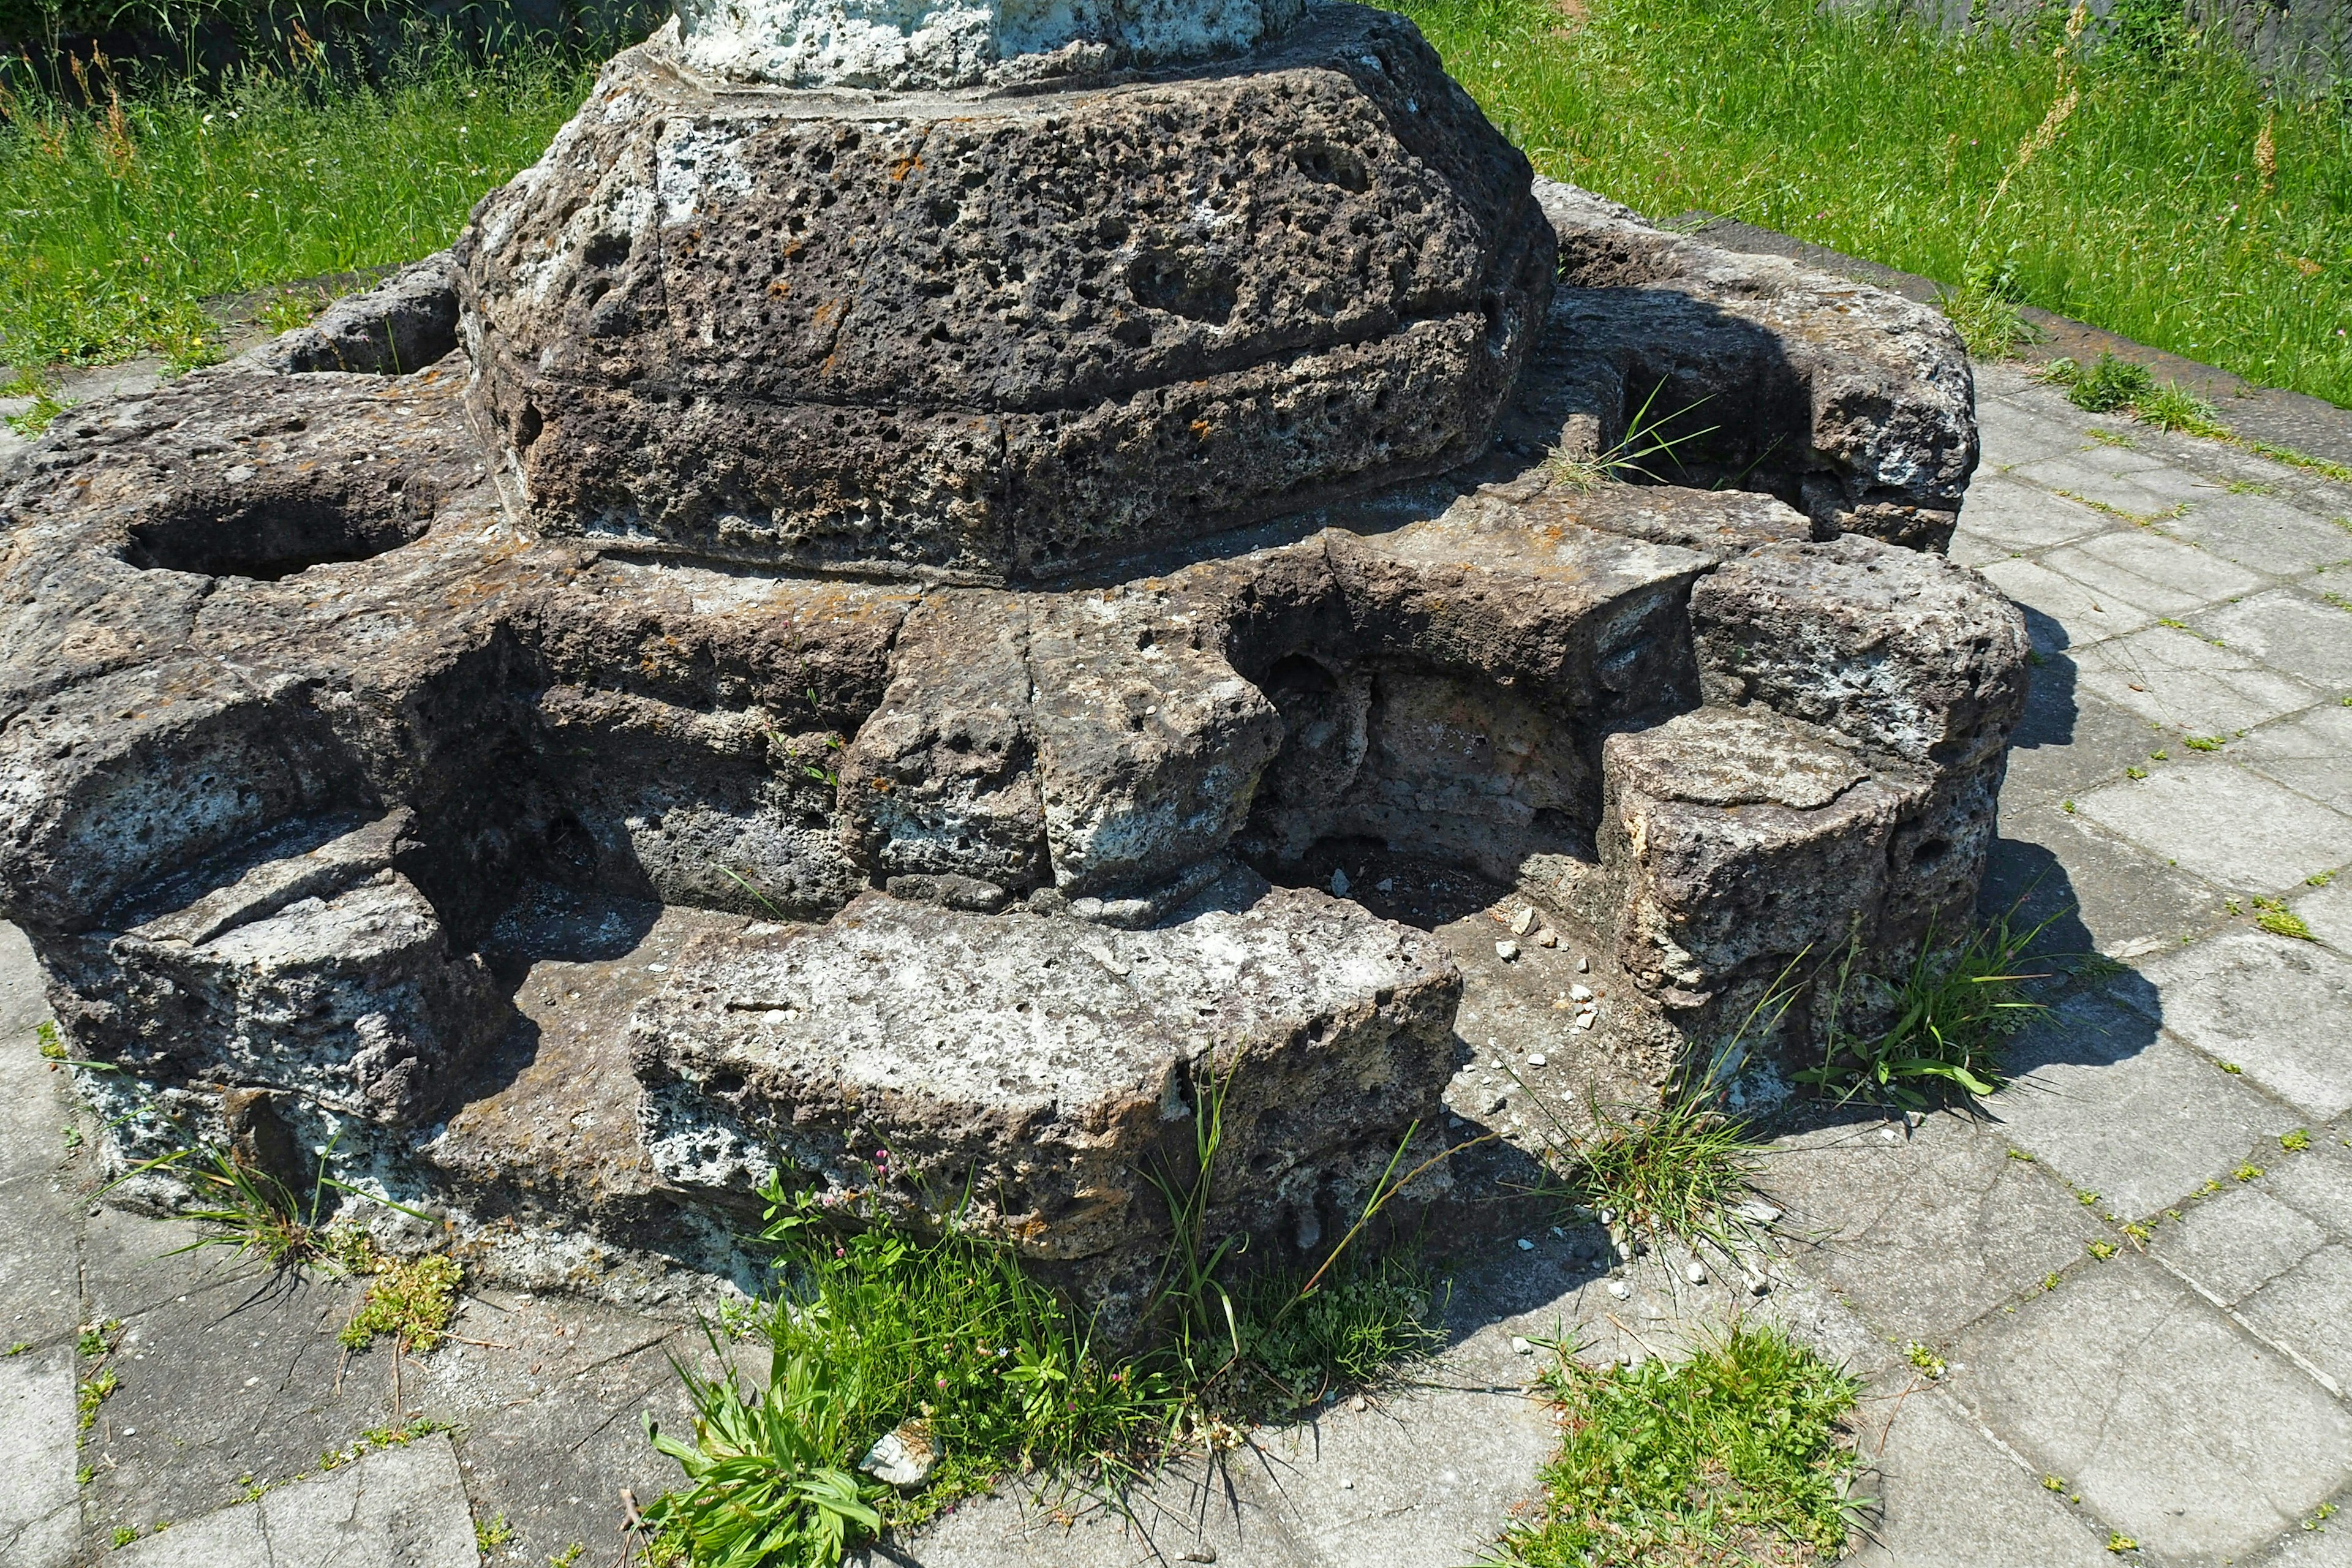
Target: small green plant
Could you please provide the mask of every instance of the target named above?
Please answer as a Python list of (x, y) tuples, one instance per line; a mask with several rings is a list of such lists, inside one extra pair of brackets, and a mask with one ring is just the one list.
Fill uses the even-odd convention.
[[(1931, 930), (1909, 968), (1895, 984), (1855, 973), (1859, 945), (1849, 945), (1822, 1014), (1823, 1063), (1792, 1075), (1842, 1102), (1870, 1094), (1916, 1110), (1931, 1102), (1921, 1086), (1932, 1084), (1974, 1095), (1992, 1094), (2002, 1080), (2000, 1058), (2008, 1042), (2044, 1007), (2021, 994), (2024, 983), (2042, 976), (2021, 972), (2019, 963), (2054, 916), (2022, 930), (2013, 922), (2012, 910), (1987, 923), (1957, 946), (1939, 947)], [(1857, 1033), (1844, 1022), (1857, 1001), (1891, 1022), (1868, 1035)]]
[(2042, 1483), (2044, 1489), (2056, 1494), (2063, 1494), (2066, 1489), (2066, 1483), (2063, 1479), (2053, 1474), (2044, 1474)]
[(2334, 880), (2336, 873), (2332, 871), (2322, 871), (2307, 877), (2305, 880), (2306, 885), (2315, 888), (2325, 888)]
[(549, 1568), (573, 1568), (586, 1549), (584, 1542), (576, 1541), (570, 1543), (562, 1551), (550, 1556), (548, 1563)]
[(2131, 765), (2125, 770), (2126, 777), (2135, 781), (2143, 780), (2149, 776), (2147, 770), (2136, 765)]
[(15, 377), (0, 388), (0, 397), (22, 397), (30, 399), (30, 406), (24, 411), (5, 416), (5, 425), (26, 437), (37, 437), (43, 434), (58, 416), (68, 410), (73, 405), (59, 398), (47, 380), (29, 368), (19, 370)]
[(111, 1368), (104, 1368), (79, 1383), (77, 1394), (78, 1427), (85, 1433), (93, 1427), (101, 1405), (120, 1388), (119, 1375)]
[(2218, 736), (2184, 736), (2183, 743), (2191, 750), (2202, 752), (2219, 752), (2227, 744), (2226, 737)]
[(2116, 1256), (2118, 1249), (2114, 1242), (2102, 1238), (2094, 1238), (2086, 1244), (2086, 1248), (2092, 1257), (2100, 1261), (2106, 1261)]
[(2116, 1531), (2111, 1531), (2106, 1545), (2106, 1551), (2116, 1553), (2137, 1551), (2139, 1544), (2135, 1539)]
[(2102, 1194), (2095, 1191), (2079, 1190), (2074, 1194), (2078, 1203), (2086, 1207), (2095, 1208), (2102, 1199)]
[(2226, 438), (2230, 434), (2212, 404), (2169, 382), (2155, 386), (2132, 401), (2132, 416), (2140, 422), (2163, 429), (2205, 437)]
[(1543, 1473), (1540, 1512), (1508, 1528), (1495, 1555), (1523, 1568), (1647, 1568), (1654, 1564), (1753, 1561), (1786, 1563), (1834, 1560), (1848, 1542), (1854, 1505), (1846, 1491), (1856, 1461), (1849, 1422), (1860, 1384), (1774, 1328), (1741, 1325), (1677, 1365), (1652, 1357), (1633, 1367), (1590, 1368), (1562, 1356), (1544, 1377), (1562, 1415), (1562, 1449)]
[(51, 1061), (63, 1061), (67, 1059), (67, 1048), (60, 1037), (55, 1020), (44, 1019), (35, 1027), (39, 1054), (44, 1059)]
[(276, 333), (282, 333), (308, 324), (329, 301), (325, 291), (313, 288), (293, 288), (273, 294), (256, 312), (256, 322)]
[(1672, 435), (1665, 434), (1666, 427), (1695, 412), (1697, 403), (1655, 418), (1651, 412), (1664, 383), (1651, 388), (1629, 422), (1626, 434), (1608, 449), (1591, 457), (1577, 457), (1557, 447), (1548, 454), (1541, 468), (1553, 480), (1572, 490), (1589, 491), (1607, 483), (1666, 482), (1648, 466), (1654, 460), (1670, 461), (1680, 470), (1679, 448), (1715, 432), (1713, 426)]
[(2231, 1173), (2232, 1178), (2241, 1183), (2248, 1183), (2259, 1179), (2265, 1173), (2263, 1168), (2249, 1163), (2239, 1165)]
[(2325, 1521), (2334, 1517), (2337, 1510), (2336, 1504), (2322, 1502), (2315, 1510), (2313, 1514), (2301, 1522), (2301, 1528), (2307, 1531), (2322, 1531), (2325, 1528)]
[(2221, 1071), (2231, 1076), (2238, 1076), (2242, 1074), (2242, 1067), (2235, 1062), (2222, 1061), (2217, 1064)]
[(331, 1175), (331, 1142), (320, 1158), (306, 1201), (275, 1175), (242, 1163), (226, 1147), (201, 1142), (137, 1164), (107, 1188), (152, 1172), (169, 1172), (186, 1181), (197, 1201), (184, 1215), (206, 1228), (197, 1239), (171, 1251), (174, 1255), (226, 1246), (240, 1257), (252, 1254), (280, 1272), (317, 1262), (340, 1268), (348, 1251), (348, 1239), (331, 1238), (325, 1216), (331, 1209), (329, 1193), (351, 1194), (358, 1191)]
[(476, 1520), (473, 1526), (478, 1552), (486, 1559), (498, 1548), (512, 1542), (517, 1534), (501, 1512), (489, 1521)]
[(2290, 910), (2280, 900), (2257, 897), (2252, 901), (2257, 911), (2254, 923), (2262, 930), (2281, 937), (2303, 941), (2315, 940), (2308, 925), (2300, 915)]
[(1905, 1357), (1912, 1365), (1932, 1380), (1939, 1380), (1945, 1376), (1948, 1369), (1946, 1362), (1920, 1341), (1914, 1340), (1909, 1342), (1905, 1351)]
[(2290, 1152), (2306, 1152), (2310, 1146), (2310, 1136), (2306, 1129), (2298, 1128), (2280, 1136), (2279, 1141), (2283, 1149)]
[(2057, 1272), (2053, 1271), (2047, 1274), (2042, 1283), (2042, 1289), (2046, 1293), (2054, 1290), (2061, 1281), (2061, 1277)]
[(135, 1526), (117, 1526), (111, 1531), (111, 1545), (118, 1549), (130, 1545), (139, 1539), (140, 1532)]
[(2016, 300), (1991, 279), (1972, 279), (1958, 288), (1941, 290), (1937, 303), (1959, 335), (1970, 356), (1984, 360), (2001, 360), (2012, 357), (2020, 347), (2032, 340), (2035, 334), (2024, 319)]
[(119, 1343), (123, 1325), (120, 1319), (109, 1319), (82, 1326), (78, 1337), (77, 1352), (88, 1360), (110, 1355)]
[(406, 1263), (386, 1263), (370, 1283), (351, 1320), (339, 1333), (339, 1342), (352, 1350), (367, 1350), (377, 1336), (394, 1337), (402, 1352), (413, 1354), (427, 1353), (441, 1343), (456, 1310), (456, 1294), (463, 1272), (456, 1260), (446, 1254), (429, 1254)]
[(2052, 361), (2042, 373), (2045, 380), (2065, 389), (2069, 401), (2087, 412), (2102, 414), (2125, 410), (2140, 398), (2155, 392), (2155, 380), (2146, 367), (2104, 352), (2094, 364), (2086, 367), (2068, 357)]
[(12, 1343), (5, 1353), (5, 1357), (12, 1358), (26, 1353), (34, 1348), (33, 1342), (27, 1341), (18, 1341)]

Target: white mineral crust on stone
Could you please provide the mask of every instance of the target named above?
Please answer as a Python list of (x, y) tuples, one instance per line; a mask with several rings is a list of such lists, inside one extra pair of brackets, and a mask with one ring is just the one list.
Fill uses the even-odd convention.
[(687, 65), (711, 77), (800, 88), (834, 86), (888, 90), (960, 87), (1114, 67), (1198, 59), (1244, 53), (1290, 26), (1303, 7), (1297, 0), (677, 0), (674, 44)]

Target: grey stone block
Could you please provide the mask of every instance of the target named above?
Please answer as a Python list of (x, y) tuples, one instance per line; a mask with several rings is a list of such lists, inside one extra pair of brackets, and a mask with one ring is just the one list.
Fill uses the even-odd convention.
[(1993, 563), (1983, 569), (1986, 577), (2030, 612), (2029, 622), (2036, 650), (2046, 653), (2063, 648), (2078, 648), (2148, 626), (2158, 615), (2118, 595), (2094, 589), (2037, 561), (2011, 560)]
[(1858, 1568), (2097, 1568), (2114, 1563), (2089, 1518), (2042, 1487), (1989, 1439), (1968, 1414), (1938, 1390), (1903, 1399), (1887, 1428), (1875, 1460), (1876, 1474), (1864, 1486), (1880, 1499), (1880, 1519), (1852, 1563)]
[(2072, 659), (2060, 656), (2048, 658), (2034, 670), (2026, 713), (2013, 736), (2001, 793), (2003, 805), (2022, 805), (2033, 798), (2071, 797), (2118, 776), (2129, 766), (2155, 767), (2149, 753), (2177, 741), (2141, 718), (2079, 689)]
[(2266, 892), (2294, 888), (2311, 874), (2331, 869), (2352, 858), (2352, 817), (2315, 804), (2247, 771), (2220, 762), (2168, 766), (2140, 781), (2125, 781), (2093, 791), (2078, 801), (2078, 812), (2228, 890)]
[(2101, 1194), (2100, 1208), (2130, 1218), (2155, 1213), (2231, 1170), (2258, 1142), (2291, 1129), (2293, 1114), (2194, 1052), (2158, 1034), (2150, 1020), (2102, 1001), (2084, 998), (2061, 1006), (2020, 1040), (2010, 1055), (2016, 1079), (1986, 1106), (2015, 1145), (2039, 1157), (2073, 1187)]
[[(2155, 516), (2180, 505), (2193, 502), (2210, 493), (2200, 477), (2171, 467), (2149, 452), (2088, 442), (2072, 452), (2018, 465), (2010, 472), (2054, 492), (2066, 492), (2142, 517)], [(2112, 422), (2090, 428), (2113, 428)]]
[(2198, 734), (2225, 733), (2247, 728), (2312, 705), (2325, 695), (2318, 689), (2274, 671), (2236, 648), (2219, 647), (2172, 626), (2149, 627), (2077, 654), (2081, 687), (2156, 723)]
[(2324, 1244), (2326, 1235), (2307, 1217), (2253, 1185), (2240, 1185), (2186, 1207), (2179, 1224), (2159, 1226), (2150, 1252), (2225, 1304), (2234, 1304), (2272, 1279), (2292, 1268)]
[(481, 1559), (452, 1440), (442, 1432), (401, 1447), (382, 1449), (325, 1474), (268, 1492), (262, 1498), (150, 1536), (110, 1558), (123, 1568), (477, 1568)]
[(2115, 521), (2079, 502), (2056, 496), (2041, 488), (1995, 474), (1979, 476), (1971, 484), (1961, 514), (1958, 537), (1989, 542), (2003, 551), (2032, 551), (2062, 544), (2116, 527)]
[(2249, 594), (2269, 585), (2269, 580), (2189, 545), (2144, 530), (2129, 529), (2095, 536), (2046, 553), (2043, 563), (2095, 593), (2110, 595), (2160, 616), (2178, 615), (2233, 595)]
[[(2352, 687), (2352, 614), (2286, 588), (2256, 595), (2203, 614), (2194, 622), (2197, 629), (2280, 670), (2290, 671), (2305, 680), (2326, 687)], [(2351, 545), (2352, 537), (2330, 527), (2329, 533)]]
[(1993, 847), (1979, 907), (1989, 913), (2014, 909), (2027, 924), (2053, 917), (2041, 946), (2047, 952), (2097, 952), (2123, 959), (2168, 948), (2210, 924), (2217, 910), (2217, 897), (2203, 882), (2053, 803), (2028, 801), (2004, 810), (2000, 838)]
[(1767, 1163), (1764, 1189), (1789, 1212), (1781, 1230), (1807, 1239), (1791, 1262), (1829, 1287), (1876, 1328), (1897, 1340), (1938, 1342), (1983, 1313), (2080, 1258), (2085, 1242), (2105, 1228), (2045, 1173), (2009, 1156), (2012, 1142), (2003, 1127), (1956, 1114), (1931, 1115), (1901, 1142), (1887, 1142), (1876, 1124), (1782, 1140)]
[(2133, 1004), (2159, 1016), (2167, 1028), (2218, 1059), (2242, 1065), (2244, 1073), (2323, 1121), (2352, 1108), (2352, 1053), (2345, 1050), (2346, 1019), (2352, 1019), (2352, 963), (2323, 947), (2253, 930), (2240, 930), (2149, 963), (2144, 971), (2158, 994), (2134, 993)]
[(2272, 1163), (2263, 1189), (2273, 1197), (2299, 1210), (2339, 1239), (2352, 1240), (2352, 1148), (2347, 1148), (2345, 1129), (2340, 1127), (2306, 1129), (2311, 1146), (2300, 1154), (2285, 1154)]
[(2062, 403), (2063, 413), (2056, 413), (1993, 389), (2000, 373), (1995, 366), (1979, 366), (1977, 412), (1985, 468), (2005, 472), (2019, 465), (2081, 451), (2090, 446), (2081, 432), (2089, 423), (2088, 416)]
[(2252, 1327), (2287, 1346), (2336, 1383), (2339, 1391), (2352, 1388), (2352, 1247), (2337, 1244), (2316, 1250), (2294, 1268), (2265, 1284), (2239, 1308)]
[(0, 1560), (14, 1568), (63, 1568), (79, 1558), (79, 1490), (75, 1477), (75, 1363), (72, 1344), (63, 1343), (0, 1360), (0, 1475), (7, 1479), (0, 1488)]
[(2259, 1548), (2352, 1479), (2352, 1415), (2290, 1361), (2247, 1338), (2219, 1310), (2146, 1258), (2126, 1253), (2110, 1263), (2086, 1267), (2054, 1291), (1987, 1321), (1961, 1344), (1958, 1357), (1967, 1370), (1951, 1385), (1962, 1401), (2033, 1463), (2066, 1479), (2100, 1518), (2160, 1559), (2238, 1557)]
[(2239, 761), (2261, 773), (2341, 812), (2352, 815), (2352, 707), (2327, 703), (2254, 731), (2235, 747)]
[(2296, 575), (2352, 559), (2352, 535), (2277, 500), (2249, 494), (2206, 491), (2207, 499), (2194, 500), (2186, 513), (2161, 525), (2168, 534), (2192, 542), (2211, 553), (2253, 570), (2284, 576)]

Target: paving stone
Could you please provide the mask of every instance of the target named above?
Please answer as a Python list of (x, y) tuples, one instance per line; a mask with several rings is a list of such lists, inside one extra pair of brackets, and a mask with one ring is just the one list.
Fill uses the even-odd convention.
[(62, 1343), (0, 1359), (0, 1561), (14, 1568), (60, 1568), (78, 1560), (80, 1525), (76, 1466), (75, 1354), (71, 1343)]
[(2210, 1060), (2159, 1034), (2148, 1018), (2098, 996), (2067, 1001), (2021, 1037), (2010, 1053), (2013, 1081), (1984, 1104), (2000, 1133), (2043, 1162), (2072, 1188), (2100, 1194), (2102, 1208), (2131, 1219), (2155, 1214), (2232, 1170), (2258, 1142), (2291, 1130), (2294, 1115), (2252, 1087), (2219, 1070)]
[(2335, 1511), (2328, 1520), (2309, 1517), (2248, 1568), (2352, 1568), (2352, 1493), (2333, 1499)]
[(1979, 906), (1989, 916), (2012, 910), (2024, 925), (2050, 921), (2037, 945), (2045, 953), (2099, 952), (2122, 959), (2172, 948), (2189, 934), (2210, 926), (2219, 910), (2219, 897), (2209, 885), (2084, 818), (2047, 801), (2013, 805), (2003, 800), (2000, 827), (2001, 836), (1992, 847)]
[(2164, 531), (2240, 565), (2274, 575), (2292, 576), (2352, 560), (2352, 534), (2275, 499), (2251, 494), (2211, 493), (2210, 499), (2193, 501), (2188, 512), (2160, 524)]
[[(2175, 468), (2147, 452), (2095, 442), (2073, 452), (2017, 465), (2009, 471), (2012, 478), (2028, 480), (2053, 492), (2075, 496), (2143, 518), (2151, 518), (2200, 499), (2210, 490), (2201, 477)], [(2130, 438), (2127, 428), (2095, 426)]]
[(2352, 1247), (2334, 1243), (2313, 1253), (2294, 1268), (2268, 1282), (2239, 1307), (2243, 1318), (2258, 1331), (2286, 1345), (2336, 1382), (2339, 1391), (2352, 1390)]
[(452, 1441), (444, 1432), (405, 1445), (379, 1450), (331, 1472), (270, 1491), (259, 1499), (150, 1536), (108, 1558), (121, 1568), (476, 1568), (481, 1560)]
[(2002, 805), (2024, 805), (2029, 797), (2064, 798), (2079, 795), (2095, 784), (2107, 782), (2133, 764), (2151, 768), (2149, 752), (2177, 741), (2141, 718), (2077, 689), (2073, 660), (2063, 655), (2052, 657), (2034, 670), (2027, 708), (2012, 741), (2002, 788)]
[(1963, 1342), (1952, 1388), (1959, 1399), (2032, 1463), (2065, 1479), (2094, 1512), (2161, 1559), (2243, 1557), (2263, 1545), (2352, 1479), (2352, 1415), (2285, 1357), (2253, 1342), (2215, 1308), (2145, 1258), (2127, 1253), (2108, 1263), (2082, 1268), (2057, 1289), (1987, 1320)]
[(2313, 705), (2325, 697), (2318, 689), (2272, 669), (2239, 649), (2214, 645), (2174, 626), (2154, 626), (2081, 650), (2075, 655), (2081, 688), (2158, 724), (2196, 734), (2228, 734)]
[(2026, 609), (2034, 649), (2045, 653), (2081, 647), (2148, 626), (2158, 618), (2158, 612), (2145, 609), (2119, 596), (2100, 593), (2037, 562), (2013, 559), (1995, 562), (1980, 569), (1984, 576)]
[(2095, 594), (2112, 596), (2158, 616), (2179, 616), (2200, 606), (2268, 587), (2270, 580), (2189, 545), (2142, 529), (2126, 529), (2098, 535), (2047, 552), (2040, 558), (2044, 566), (2077, 582)]
[[(1972, 1417), (1938, 1390), (1905, 1398), (1885, 1431), (1867, 1489), (1880, 1499), (1880, 1516), (1868, 1541), (1848, 1561), (1859, 1568), (2108, 1568), (2115, 1561), (2105, 1549), (2105, 1537), (2083, 1512), (2048, 1491), (1983, 1434)], [(1878, 1435), (1865, 1426), (1864, 1441), (1867, 1447)]]
[(47, 1175), (0, 1182), (0, 1345), (22, 1342), (47, 1343), (71, 1334), (79, 1320), (78, 1204), (54, 1191)]
[(2306, 1216), (2254, 1185), (2244, 1184), (2184, 1206), (2179, 1223), (2158, 1226), (2151, 1252), (2226, 1305), (2233, 1305), (2270, 1280), (2294, 1268), (2326, 1242), (2326, 1233)]
[(2046, 1173), (2009, 1155), (2012, 1143), (2003, 1128), (1950, 1112), (1928, 1117), (1899, 1142), (1884, 1140), (1879, 1123), (1793, 1135), (1776, 1143), (1765, 1163), (1761, 1188), (1789, 1212), (1780, 1229), (1801, 1240), (1790, 1261), (1830, 1288), (1877, 1329), (1897, 1340), (1939, 1342), (1974, 1319), (2082, 1257), (2085, 1242), (2105, 1229)]
[(2142, 780), (2125, 781), (2089, 792), (2077, 802), (2078, 812), (2224, 889), (2258, 894), (2296, 888), (2310, 875), (2333, 869), (2352, 858), (2352, 819), (2225, 762), (2172, 764)]
[(1971, 482), (1959, 520), (1958, 535), (1986, 542), (2003, 552), (2040, 550), (2116, 528), (2116, 521), (2077, 501), (2056, 496), (2042, 489), (1996, 474), (1979, 476)]
[(1970, 500), (1990, 472), (2002, 473), (2019, 464), (2072, 454), (2093, 445), (2081, 434), (2088, 420), (2078, 426), (2007, 395), (1987, 395), (1985, 381), (1979, 380), (1977, 409), (1984, 466), (1971, 484)]
[(2347, 1019), (2352, 1019), (2352, 961), (2309, 942), (2244, 928), (2147, 963), (2143, 971), (2158, 993), (2133, 992), (2131, 1004), (2159, 1015), (2167, 1029), (2219, 1060), (2238, 1064), (2243, 1072), (2323, 1121), (2352, 1108), (2352, 1051), (2346, 1050)]
[(2291, 909), (2306, 923), (2315, 939), (2352, 955), (2352, 876), (2332, 878), (2325, 886), (2308, 889), (2289, 900)]
[(1988, 539), (1969, 535), (1964, 532), (1957, 532), (1946, 549), (1947, 558), (1959, 564), (1980, 570), (1995, 563), (2013, 558), (2018, 553)]
[(2264, 1189), (2273, 1197), (2294, 1207), (2338, 1239), (2352, 1240), (2352, 1147), (2347, 1147), (2346, 1128), (2340, 1126), (2306, 1129), (2311, 1146), (2300, 1153), (2284, 1156), (2270, 1165)]
[(2254, 731), (2232, 749), (2238, 761), (2273, 779), (2342, 812), (2352, 814), (2352, 707), (2330, 703)]
[[(2291, 671), (2304, 680), (2326, 688), (2352, 687), (2352, 614), (2291, 589), (2276, 589), (2200, 614), (2192, 623), (2197, 630), (2255, 658), (2274, 669)], [(2352, 544), (2352, 535), (2336, 534)]]

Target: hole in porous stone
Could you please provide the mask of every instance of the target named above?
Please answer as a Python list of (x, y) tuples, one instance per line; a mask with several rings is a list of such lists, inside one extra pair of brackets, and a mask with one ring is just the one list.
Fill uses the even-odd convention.
[(1302, 174), (1319, 183), (1338, 185), (1351, 192), (1361, 193), (1369, 188), (1369, 174), (1362, 159), (1351, 150), (1319, 142), (1309, 142), (1297, 146), (1294, 154), (1297, 165)]
[(134, 524), (123, 558), (135, 568), (274, 581), (320, 564), (366, 560), (414, 542), (426, 531), (426, 519), (365, 514), (327, 498), (261, 499), (243, 505), (217, 496), (205, 499), (231, 502), (219, 510), (197, 504)]
[(1231, 268), (1205, 258), (1188, 258), (1166, 251), (1150, 251), (1138, 257), (1127, 268), (1127, 281), (1131, 295), (1140, 304), (1192, 320), (1223, 326), (1229, 319), (1237, 297), (1236, 281)]

